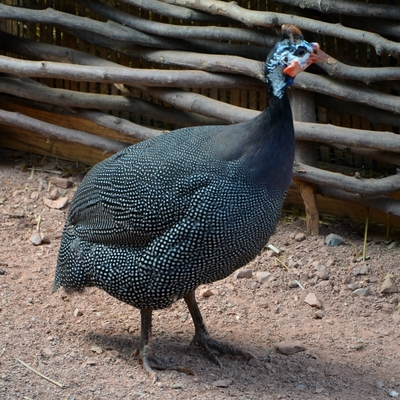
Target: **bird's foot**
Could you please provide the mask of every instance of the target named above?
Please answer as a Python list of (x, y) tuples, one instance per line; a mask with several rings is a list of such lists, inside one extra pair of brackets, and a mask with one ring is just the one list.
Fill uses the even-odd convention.
[(158, 379), (158, 374), (153, 370), (175, 370), (179, 372), (182, 372), (188, 375), (194, 375), (193, 371), (189, 368), (184, 366), (180, 366), (174, 363), (173, 358), (162, 358), (154, 356), (149, 356), (148, 352), (146, 347), (142, 352), (138, 349), (135, 350), (133, 356), (139, 356), (143, 363), (143, 367), (150, 376), (155, 384)]
[(240, 356), (246, 358), (251, 358), (258, 359), (253, 353), (237, 348), (226, 343), (222, 343), (210, 338), (208, 334), (204, 334), (196, 333), (193, 339), (190, 344), (190, 347), (194, 347), (196, 345), (202, 347), (210, 360), (221, 368), (222, 364), (219, 358), (216, 353), (229, 355), (234, 356)]

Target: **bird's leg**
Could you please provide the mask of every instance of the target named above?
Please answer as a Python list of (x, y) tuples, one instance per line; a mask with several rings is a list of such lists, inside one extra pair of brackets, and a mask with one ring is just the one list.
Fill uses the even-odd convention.
[(153, 380), (153, 382), (157, 382), (157, 375), (154, 369), (165, 370), (169, 369), (171, 370), (175, 370), (189, 374), (194, 374), (189, 368), (177, 366), (178, 365), (174, 364), (172, 359), (165, 359), (154, 356), (149, 355), (150, 347), (149, 343), (151, 334), (152, 322), (152, 309), (141, 309), (141, 331), (139, 351), (139, 355), (142, 360), (144, 369), (149, 373)]
[(195, 328), (195, 334), (190, 346), (198, 345), (201, 346), (205, 351), (210, 360), (222, 368), (222, 363), (215, 353), (226, 354), (236, 356), (241, 356), (249, 358), (256, 358), (256, 356), (251, 353), (234, 347), (228, 344), (218, 342), (211, 338), (205, 325), (196, 301), (195, 294), (194, 291), (185, 295), (184, 299), (187, 305), (193, 320)]
[(151, 334), (152, 322), (152, 309), (141, 309), (141, 327), (140, 346), (139, 350), (140, 352), (140, 356), (143, 362), (143, 366), (153, 379), (153, 381), (157, 381), (157, 376), (155, 372), (150, 364), (149, 354), (149, 342)]

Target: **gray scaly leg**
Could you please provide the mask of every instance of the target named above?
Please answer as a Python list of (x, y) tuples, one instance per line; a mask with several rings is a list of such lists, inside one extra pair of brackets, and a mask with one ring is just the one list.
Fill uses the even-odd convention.
[(152, 309), (141, 309), (141, 331), (139, 351), (139, 355), (142, 360), (144, 368), (149, 374), (153, 380), (153, 382), (156, 382), (158, 377), (154, 369), (163, 370), (175, 370), (189, 374), (194, 374), (189, 368), (185, 367), (178, 366), (170, 359), (165, 359), (154, 356), (149, 355), (150, 349), (149, 340), (150, 342), (152, 323)]
[(202, 347), (205, 351), (210, 360), (220, 367), (222, 367), (222, 363), (215, 353), (226, 354), (234, 356), (240, 356), (248, 358), (258, 358), (251, 353), (234, 347), (228, 344), (218, 342), (211, 338), (205, 325), (196, 301), (194, 292), (191, 292), (184, 296), (184, 299), (187, 305), (193, 320), (195, 328), (195, 335), (190, 345), (192, 346), (197, 345)]

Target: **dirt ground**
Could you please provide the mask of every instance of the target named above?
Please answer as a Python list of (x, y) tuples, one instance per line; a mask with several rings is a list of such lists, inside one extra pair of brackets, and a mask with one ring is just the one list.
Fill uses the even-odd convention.
[[(399, 303), (400, 273), (398, 233), (392, 230), (388, 239), (383, 228), (371, 227), (367, 247), (367, 261), (360, 261), (365, 226), (337, 219), (325, 220), (319, 237), (304, 237), (304, 220), (289, 214), (284, 214), (270, 242), (281, 252), (266, 251), (246, 267), (244, 277), (233, 276), (197, 290), (199, 305), (213, 337), (254, 352), (258, 361), (222, 356), (223, 369), (211, 363), (199, 349), (188, 349), (194, 331), (191, 318), (182, 300), (167, 309), (154, 312), (152, 351), (159, 356), (172, 356), (177, 364), (190, 368), (194, 375), (173, 371), (160, 371), (158, 382), (153, 383), (133, 354), (139, 340), (139, 311), (94, 288), (87, 289), (83, 295), (68, 296), (61, 291), (51, 293), (59, 242), (68, 207), (57, 209), (63, 197), (72, 198), (84, 171), (69, 163), (50, 159), (41, 164), (42, 157), (32, 157), (3, 149), (0, 157), (0, 399), (225, 399), (388, 399), (400, 392), (400, 310)], [(72, 173), (74, 185), (66, 190), (49, 181), (53, 175)], [(346, 242), (336, 247), (328, 247), (324, 238), (331, 233), (339, 234)], [(280, 354), (277, 349), (284, 342), (303, 350), (289, 355)], [(30, 241), (39, 223), (45, 244), (35, 245)], [(304, 300), (311, 294), (315, 295), (320, 307), (313, 307)], [(21, 361), (64, 387), (60, 387), (33, 372)]]

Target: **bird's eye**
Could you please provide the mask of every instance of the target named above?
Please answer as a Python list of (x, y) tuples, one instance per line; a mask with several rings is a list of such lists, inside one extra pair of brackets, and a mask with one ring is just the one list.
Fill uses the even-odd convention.
[(302, 57), (306, 54), (307, 50), (303, 47), (299, 47), (299, 49), (298, 47), (294, 53), (295, 56), (298, 57)]

